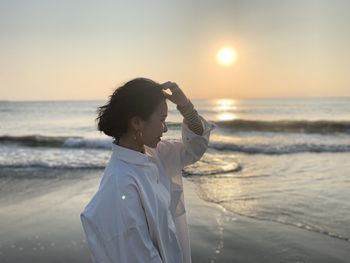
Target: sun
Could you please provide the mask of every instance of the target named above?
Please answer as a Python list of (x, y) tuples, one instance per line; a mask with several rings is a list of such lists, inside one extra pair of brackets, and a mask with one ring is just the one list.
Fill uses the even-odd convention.
[(233, 48), (229, 47), (222, 47), (217, 53), (216, 58), (219, 64), (223, 65), (224, 66), (228, 66), (234, 63), (237, 58), (237, 54), (235, 50)]

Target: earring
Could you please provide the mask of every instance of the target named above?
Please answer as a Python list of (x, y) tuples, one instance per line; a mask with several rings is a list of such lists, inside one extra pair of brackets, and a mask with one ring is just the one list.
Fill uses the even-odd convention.
[(138, 131), (136, 131), (136, 132), (133, 138), (134, 138), (135, 142), (137, 139), (136, 137), (137, 133), (138, 132), (140, 133), (140, 137), (142, 137), (142, 131)]

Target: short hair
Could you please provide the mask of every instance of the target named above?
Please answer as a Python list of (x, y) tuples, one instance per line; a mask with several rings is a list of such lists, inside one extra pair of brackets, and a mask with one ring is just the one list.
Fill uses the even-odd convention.
[(162, 91), (162, 85), (148, 78), (136, 78), (127, 82), (122, 86), (118, 87), (109, 98), (108, 103), (97, 108), (98, 117), (95, 119), (98, 123), (98, 130), (103, 133), (114, 138), (115, 140), (119, 141), (120, 137), (127, 132), (129, 119), (135, 116), (138, 116), (147, 121), (152, 114), (163, 100), (167, 100)]

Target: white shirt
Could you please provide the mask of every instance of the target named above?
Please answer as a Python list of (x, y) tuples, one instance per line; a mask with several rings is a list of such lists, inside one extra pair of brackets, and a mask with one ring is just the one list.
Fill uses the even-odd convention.
[(83, 227), (91, 254), (91, 258), (94, 263), (99, 262), (137, 263), (141, 262), (160, 263), (191, 263), (191, 253), (188, 227), (186, 217), (182, 179), (182, 168), (199, 160), (203, 155), (208, 147), (210, 132), (217, 127), (214, 123), (207, 121), (199, 115), (204, 128), (203, 135), (198, 135), (191, 131), (186, 124), (182, 121), (182, 142), (172, 142), (165, 140), (159, 142), (156, 148), (145, 147), (145, 154), (117, 145), (112, 143), (112, 154), (103, 174), (98, 190), (80, 214)]

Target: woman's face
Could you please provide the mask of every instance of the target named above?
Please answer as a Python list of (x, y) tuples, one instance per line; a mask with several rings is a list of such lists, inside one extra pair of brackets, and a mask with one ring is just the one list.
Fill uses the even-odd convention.
[(166, 100), (163, 100), (159, 105), (154, 113), (150, 116), (149, 120), (145, 123), (143, 131), (143, 141), (145, 145), (152, 148), (156, 148), (157, 145), (161, 139), (160, 138), (163, 134), (163, 132), (167, 132), (167, 128), (165, 122), (165, 118), (166, 120), (168, 110), (166, 102)]

